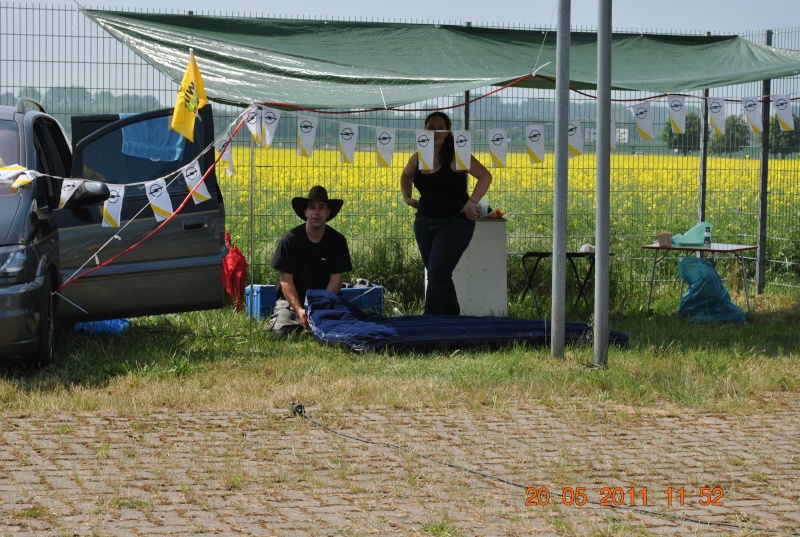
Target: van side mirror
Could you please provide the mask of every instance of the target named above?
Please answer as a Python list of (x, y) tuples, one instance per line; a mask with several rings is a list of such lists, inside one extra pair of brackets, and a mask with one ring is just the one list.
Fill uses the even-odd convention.
[(87, 180), (82, 183), (64, 205), (61, 209), (72, 209), (102, 204), (110, 198), (110, 192), (107, 185), (103, 182), (99, 181)]

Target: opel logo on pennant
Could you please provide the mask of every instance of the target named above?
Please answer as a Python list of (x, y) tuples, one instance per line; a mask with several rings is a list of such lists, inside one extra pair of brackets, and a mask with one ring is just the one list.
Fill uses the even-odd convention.
[(383, 145), (387, 145), (391, 142), (392, 138), (388, 133), (384, 131), (377, 138), (379, 142)]

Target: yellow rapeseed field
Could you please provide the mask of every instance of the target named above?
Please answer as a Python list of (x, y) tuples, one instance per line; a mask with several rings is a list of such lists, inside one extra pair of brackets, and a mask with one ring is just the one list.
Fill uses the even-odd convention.
[[(304, 194), (315, 184), (325, 185), (333, 196), (345, 199), (345, 205), (336, 225), (354, 239), (410, 237), (413, 211), (402, 202), (399, 190), (399, 175), (409, 155), (396, 153), (391, 168), (379, 168), (373, 151), (357, 151), (355, 164), (340, 164), (338, 150), (316, 149), (311, 158), (298, 156), (294, 148), (257, 148), (252, 150), (245, 148), (236, 148), (234, 155), (236, 174), (230, 178), (223, 172), (218, 173), (227, 201), (230, 227), (241, 235), (248, 230), (250, 213), (256, 217), (259, 239), (275, 239), (298, 221), (288, 204), (291, 197)], [(699, 161), (698, 156), (614, 154), (611, 161), (611, 216), (612, 234), (619, 243), (631, 240), (637, 247), (663, 229), (677, 234), (696, 224), (698, 215)], [(509, 236), (519, 240), (550, 238), (552, 224), (553, 161), (549, 154), (544, 165), (530, 165), (526, 154), (511, 153), (506, 168), (490, 168), (495, 178), (487, 198), (492, 206), (508, 210)], [(759, 181), (759, 162), (754, 159), (712, 157), (708, 160), (706, 220), (713, 224), (716, 237), (729, 241), (756, 234)], [(596, 176), (594, 155), (583, 155), (570, 160), (568, 192), (569, 235), (579, 242), (594, 236)], [(800, 181), (800, 161), (792, 159), (772, 161), (769, 212), (780, 220), (798, 217), (798, 192)], [(489, 155), (475, 154), (483, 163), (490, 163)]]
[[(229, 176), (220, 169), (217, 173), (227, 204), (227, 225), (235, 243), (245, 246), (247, 253), (252, 239), (254, 270), (270, 275), (268, 263), (278, 239), (290, 228), (301, 223), (290, 207), (291, 197), (305, 195), (313, 185), (323, 184), (332, 197), (345, 199), (345, 205), (332, 225), (347, 236), (354, 254), (370, 257), (375, 246), (404, 249), (411, 258), (417, 255), (412, 229), (414, 211), (401, 200), (398, 179), (410, 153), (396, 152), (389, 168), (379, 168), (374, 148), (356, 151), (355, 164), (341, 164), (337, 147), (316, 148), (311, 157), (298, 156), (294, 148), (234, 148), (235, 175)], [(653, 259), (640, 246), (654, 241), (658, 232), (684, 233), (698, 222), (698, 208), (700, 167), (698, 155), (636, 155), (616, 153), (611, 157), (610, 216), (611, 249), (615, 256), (612, 270), (617, 281), (646, 282)], [(509, 153), (506, 168), (492, 168), (488, 154), (476, 153), (476, 157), (487, 165), (495, 177), (487, 197), (491, 206), (507, 211), (507, 250), (549, 249), (552, 245), (554, 168), (552, 154), (548, 154), (543, 165), (531, 165), (525, 153)], [(760, 169), (758, 159), (713, 157), (708, 159), (707, 178), (706, 220), (713, 225), (715, 242), (757, 244)], [(800, 163), (797, 159), (771, 160), (767, 259), (772, 261), (767, 270), (778, 270), (786, 278), (796, 278), (791, 268), (798, 258), (796, 240), (800, 218)], [(595, 243), (596, 155), (588, 154), (570, 159), (568, 190), (568, 250), (578, 249), (582, 243)]]

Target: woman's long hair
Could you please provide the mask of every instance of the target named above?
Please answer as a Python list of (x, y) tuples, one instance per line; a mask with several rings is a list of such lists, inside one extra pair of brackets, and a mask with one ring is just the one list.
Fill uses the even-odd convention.
[(426, 128), (430, 120), (435, 117), (439, 117), (444, 120), (447, 130), (450, 131), (444, 141), (439, 153), (439, 162), (440, 166), (449, 166), (453, 160), (455, 154), (454, 139), (452, 133), (452, 122), (448, 115), (440, 111), (434, 111), (425, 118), (424, 125)]

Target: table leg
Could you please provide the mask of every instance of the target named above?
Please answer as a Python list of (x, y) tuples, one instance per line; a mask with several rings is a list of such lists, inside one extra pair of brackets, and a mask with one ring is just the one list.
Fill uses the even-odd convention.
[(585, 285), (589, 280), (593, 272), (595, 259), (592, 255), (591, 257), (588, 257), (589, 261), (589, 267), (587, 271), (586, 277), (582, 279), (580, 276), (573, 258), (571, 257), (567, 257), (571, 265), (579, 287), (579, 296), (576, 300), (576, 304), (582, 297), (588, 311), (589, 309), (588, 299), (585, 291)]
[(535, 293), (533, 285), (533, 281), (538, 265), (543, 258), (539, 256), (536, 256), (536, 260), (530, 272), (528, 270), (525, 256), (523, 256), (522, 261), (524, 271), (526, 275), (526, 285), (522, 293), (529, 289), (538, 315), (541, 320), (543, 317)]
[(658, 250), (655, 250), (654, 255), (654, 259), (652, 268), (651, 273), (651, 278), (650, 283), (648, 300), (647, 309), (649, 312), (651, 303), (654, 283), (654, 279), (655, 271), (658, 259)]
[(743, 257), (743, 252), (738, 252), (740, 261), (742, 268), (743, 279), (745, 295), (746, 299), (746, 305), (748, 313), (750, 312), (749, 299), (748, 282), (747, 277), (746, 270)]

